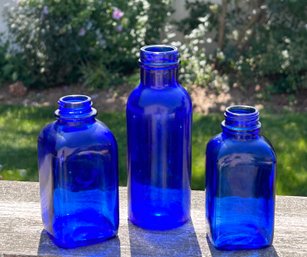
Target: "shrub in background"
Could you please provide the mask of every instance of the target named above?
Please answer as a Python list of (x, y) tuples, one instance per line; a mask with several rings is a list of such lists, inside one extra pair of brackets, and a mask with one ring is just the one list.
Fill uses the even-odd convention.
[[(243, 84), (253, 79), (259, 80), (266, 79), (273, 82), (269, 89), (273, 92), (293, 92), (306, 87), (307, 48), (306, 5), (303, 1), (296, 0), (274, 1), (265, 0), (247, 1), (223, 0), (221, 5), (213, 4), (209, 2), (186, 0), (186, 6), (190, 13), (188, 17), (177, 24), (179, 30), (184, 31), (187, 36), (184, 45), (188, 48), (194, 47), (195, 57), (192, 63), (209, 63), (211, 68), (218, 70), (220, 74), (236, 74), (236, 78), (240, 78)], [(208, 76), (201, 76), (203, 70), (195, 68), (195, 65), (190, 64), (186, 66), (194, 82), (200, 84), (206, 84)], [(213, 55), (205, 56), (205, 43), (212, 43), (218, 48)], [(207, 73), (210, 74), (210, 68), (207, 68)], [(211, 38), (207, 36), (210, 31)]]
[(22, 64), (26, 64), (22, 70), (15, 69), (16, 79), (23, 80), (29, 86), (49, 86), (79, 82), (81, 78), (91, 86), (100, 87), (108, 86), (115, 81), (134, 70), (137, 64), (137, 54), (140, 47), (146, 43), (155, 43), (160, 41), (160, 33), (167, 17), (170, 13), (170, 0), (164, 0), (83, 0), (79, 1), (59, 0), (20, 0), (16, 6), (9, 9), (6, 15), (9, 31), (9, 41), (15, 46), (12, 51)]
[[(181, 55), (180, 75), (180, 80), (189, 85), (195, 84), (200, 86), (209, 87), (218, 91), (228, 91), (228, 75), (222, 73), (218, 70), (216, 68), (212, 58), (206, 52), (206, 43), (211, 43), (211, 39), (208, 35), (214, 22), (213, 17), (208, 14), (204, 16), (198, 17), (196, 16), (208, 13), (207, 3), (200, 2), (194, 3), (187, 3), (187, 8), (190, 9), (190, 17), (185, 19), (180, 22), (171, 23), (166, 26), (166, 36), (165, 43), (170, 43), (178, 47)], [(176, 28), (184, 33), (184, 41), (173, 41), (175, 34)], [(223, 58), (223, 54), (219, 51), (215, 56), (217, 60)], [(191, 18), (195, 16), (198, 18)], [(201, 8), (197, 7), (201, 6)]]
[(4, 40), (5, 36), (3, 35), (4, 34), (0, 35), (0, 86), (1, 86), (6, 83), (8, 83), (14, 81), (20, 80), (27, 84), (27, 83), (31, 83), (31, 72), (26, 68), (27, 64), (21, 54), (14, 51), (14, 49), (10, 49), (10, 43), (6, 40)]
[(8, 50), (8, 44), (7, 42), (3, 42), (1, 39), (4, 36), (0, 34), (0, 84), (1, 83), (5, 82), (8, 78), (10, 76), (7, 76), (6, 67), (7, 64), (6, 57)]

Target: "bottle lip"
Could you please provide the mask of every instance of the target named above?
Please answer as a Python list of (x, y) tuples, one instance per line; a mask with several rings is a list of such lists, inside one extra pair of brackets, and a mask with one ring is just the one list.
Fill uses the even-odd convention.
[(261, 124), (259, 120), (259, 112), (257, 108), (252, 106), (244, 105), (233, 105), (228, 107), (227, 107), (224, 113), (225, 120), (222, 123), (222, 127), (229, 130), (233, 131), (242, 132), (259, 130), (261, 126)]
[(84, 95), (79, 94), (76, 94), (72, 95), (67, 95), (62, 97), (58, 100), (58, 104), (59, 108), (55, 111), (55, 115), (58, 117), (68, 119), (74, 119), (72, 120), (88, 118), (97, 114), (97, 110), (93, 108), (92, 107), (92, 102), (91, 97)]
[(156, 45), (151, 45), (143, 46), (140, 50), (140, 57), (139, 62), (141, 65), (148, 66), (158, 67), (173, 66), (177, 66), (179, 63), (179, 53), (177, 47), (170, 45), (158, 44)]
[(141, 49), (140, 50), (144, 52), (149, 52), (155, 54), (168, 53), (172, 53), (178, 52), (178, 48), (172, 45), (161, 44), (157, 44), (155, 45), (148, 45), (141, 47)]
[(72, 95), (68, 95), (61, 97), (58, 101), (58, 103), (60, 107), (69, 108), (76, 108), (84, 106), (84, 104), (89, 103), (91, 104), (92, 102), (90, 97), (85, 95), (81, 95), (76, 94)]
[(257, 108), (252, 106), (244, 105), (234, 105), (227, 107), (224, 114), (225, 116), (244, 117), (259, 116), (259, 112)]

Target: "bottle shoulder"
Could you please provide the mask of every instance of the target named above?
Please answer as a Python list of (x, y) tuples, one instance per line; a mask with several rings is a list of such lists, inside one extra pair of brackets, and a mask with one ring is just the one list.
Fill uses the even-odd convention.
[(210, 152), (215, 154), (216, 158), (221, 158), (227, 155), (230, 155), (235, 153), (242, 154), (252, 154), (261, 158), (269, 159), (275, 162), (276, 160), (276, 155), (274, 149), (269, 141), (265, 137), (261, 136), (255, 139), (245, 140), (235, 140), (231, 138), (223, 137), (222, 133), (221, 133), (211, 139), (207, 145), (207, 153)]
[(182, 86), (178, 84), (174, 86), (171, 86), (159, 89), (155, 88), (145, 87), (141, 84), (134, 89), (131, 93), (128, 98), (127, 105), (127, 111), (131, 108), (145, 108), (155, 106), (165, 107), (169, 109), (174, 109), (183, 107), (190, 110), (192, 107), (190, 95), (188, 93)]
[(54, 136), (55, 132), (56, 132), (54, 128), (56, 121), (53, 121), (53, 122), (46, 125), (42, 128), (39, 134), (38, 139), (40, 140), (50, 138)]
[(46, 125), (41, 131), (38, 137), (38, 142), (46, 144), (56, 145), (57, 148), (66, 147), (73, 147), (77, 145), (95, 145), (99, 144), (110, 145), (117, 145), (116, 140), (113, 134), (109, 128), (102, 122), (98, 120), (94, 120), (96, 121), (90, 124), (85, 124), (74, 126), (73, 125), (61, 124), (60, 122), (56, 121)]
[(222, 144), (223, 139), (222, 137), (222, 133), (220, 133), (211, 138), (207, 144), (206, 151), (207, 153), (211, 152), (215, 151), (213, 152), (218, 152)]

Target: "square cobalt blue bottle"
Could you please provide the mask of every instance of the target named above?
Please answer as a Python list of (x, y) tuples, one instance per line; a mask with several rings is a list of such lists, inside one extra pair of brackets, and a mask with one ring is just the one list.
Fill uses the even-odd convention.
[(59, 101), (59, 109), (55, 112), (57, 120), (43, 128), (38, 138), (38, 156), (40, 191), (42, 218), (45, 229), (53, 241), (59, 246), (65, 248), (72, 248), (100, 242), (112, 237), (116, 236), (119, 223), (118, 190), (117, 143), (111, 131), (101, 122), (95, 119), (96, 111), (92, 106), (90, 97), (82, 95), (63, 96)]
[(272, 244), (274, 227), (275, 187), (276, 165), (276, 158), (274, 150), (272, 146), (267, 139), (260, 135), (260, 130), (259, 113), (256, 108), (248, 106), (229, 106), (225, 112), (225, 121), (222, 122), (222, 133), (216, 136), (209, 141), (206, 152), (206, 216), (209, 229), (209, 239), (217, 249), (228, 250), (253, 249), (266, 247)]

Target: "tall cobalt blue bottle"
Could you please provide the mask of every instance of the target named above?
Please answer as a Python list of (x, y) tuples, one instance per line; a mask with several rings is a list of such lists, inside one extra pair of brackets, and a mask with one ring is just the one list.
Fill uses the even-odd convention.
[(58, 102), (60, 108), (55, 112), (57, 120), (43, 128), (38, 138), (38, 157), (42, 218), (45, 229), (56, 244), (61, 247), (71, 248), (103, 241), (117, 234), (119, 221), (118, 194), (117, 143), (111, 131), (102, 123), (95, 119), (97, 111), (93, 109), (90, 97), (82, 95), (63, 96)]
[(206, 158), (206, 216), (209, 227), (209, 237), (214, 246), (220, 249), (230, 250), (241, 249), (252, 249), (265, 247), (272, 244), (274, 227), (275, 184), (276, 168), (276, 157), (273, 149), (269, 141), (260, 135), (260, 130), (259, 113), (256, 108), (248, 106), (231, 106), (226, 109), (225, 116), (225, 121), (222, 122), (222, 133), (213, 138), (207, 145)]
[(140, 52), (141, 83), (132, 92), (129, 97), (126, 110), (127, 116), (128, 142), (128, 184), (129, 220), (136, 225), (146, 229), (162, 230), (178, 227), (190, 219), (190, 190), (191, 168), (191, 124), (192, 110), (190, 97), (186, 91), (177, 81), (179, 58), (178, 50), (172, 46), (160, 45), (144, 46)]

